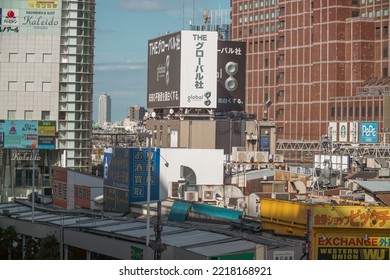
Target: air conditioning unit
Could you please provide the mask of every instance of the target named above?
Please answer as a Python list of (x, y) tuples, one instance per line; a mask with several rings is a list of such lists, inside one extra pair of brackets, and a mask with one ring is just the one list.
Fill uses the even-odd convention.
[(265, 110), (263, 112), (263, 120), (268, 120), (268, 112), (269, 111)]
[(250, 133), (246, 135), (246, 140), (250, 141), (255, 140), (257, 140), (257, 135), (252, 133)]
[(237, 200), (237, 205), (236, 209), (242, 210), (246, 209), (246, 202), (243, 200)]
[(316, 190), (315, 191), (314, 189), (313, 194), (319, 196), (324, 196), (324, 191)]
[(171, 196), (173, 198), (179, 198), (179, 183), (177, 182), (170, 182)]
[(202, 195), (202, 201), (216, 201), (216, 193), (213, 191), (207, 190), (203, 190)]
[(288, 193), (272, 193), (271, 198), (279, 200), (289, 200), (290, 198), (290, 194)]
[(350, 181), (347, 186), (349, 190), (350, 189), (352, 191), (357, 191), (359, 189), (359, 185), (352, 181)]
[(256, 161), (259, 162), (264, 162), (264, 163), (268, 162), (268, 152), (256, 152)]
[(352, 191), (350, 190), (340, 190), (339, 193), (340, 196), (352, 195)]
[(274, 154), (273, 157), (273, 162), (277, 163), (281, 163), (284, 162), (284, 158), (283, 155), (278, 154)]
[(184, 200), (189, 201), (198, 201), (199, 199), (199, 193), (196, 191), (185, 191), (184, 194)]
[(237, 152), (237, 159), (234, 161), (239, 162), (245, 162), (246, 160), (246, 152)]

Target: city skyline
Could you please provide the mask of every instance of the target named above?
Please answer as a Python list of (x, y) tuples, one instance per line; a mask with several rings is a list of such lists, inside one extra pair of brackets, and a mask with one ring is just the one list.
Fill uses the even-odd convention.
[[(106, 92), (111, 96), (112, 104), (112, 121), (119, 121), (126, 118), (128, 106), (141, 106), (146, 108), (147, 64), (147, 46), (148, 40), (170, 33), (189, 28), (190, 22), (196, 25), (202, 25), (203, 9), (216, 10), (230, 10), (230, 0), (224, 0), (213, 1), (199, 0), (195, 1), (187, 0), (163, 1), (159, 0), (138, 1), (130, 0), (115, 0), (111, 1), (97, 0), (96, 5), (95, 61), (94, 78), (94, 97), (93, 118), (94, 122), (98, 122), (98, 100), (100, 95)], [(216, 20), (227, 21), (222, 18)]]

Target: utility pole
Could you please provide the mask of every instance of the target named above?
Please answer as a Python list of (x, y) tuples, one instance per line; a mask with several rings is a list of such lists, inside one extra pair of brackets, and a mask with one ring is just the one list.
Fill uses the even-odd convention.
[(312, 253), (313, 239), (312, 241), (313, 228), (312, 209), (311, 205), (307, 210), (307, 241), (306, 245), (307, 258), (308, 260), (312, 260)]
[(161, 234), (163, 229), (161, 216), (161, 201), (157, 201), (157, 222), (154, 228), (156, 237), (155, 241), (150, 241), (150, 246), (154, 251), (154, 260), (161, 260), (162, 254), (163, 251), (166, 250), (167, 245), (163, 243), (161, 238)]

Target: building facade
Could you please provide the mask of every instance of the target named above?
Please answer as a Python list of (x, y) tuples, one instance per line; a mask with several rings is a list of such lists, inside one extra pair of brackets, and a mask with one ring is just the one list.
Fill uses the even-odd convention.
[(111, 97), (106, 93), (102, 94), (104, 95), (100, 95), (99, 100), (99, 108), (98, 123), (100, 127), (103, 127), (105, 123), (107, 123), (111, 122)]
[[(58, 124), (58, 148), (64, 166), (76, 169), (90, 168), (91, 146), (92, 103), (93, 83), (93, 62), (95, 0), (76, 0), (34, 1), (27, 0), (13, 1), (4, 0), (0, 2), (2, 11), (0, 64), (1, 62), (0, 95), (0, 119), (37, 120), (45, 119), (56, 120)], [(45, 20), (38, 29), (36, 25), (39, 16)]]
[[(0, 120), (51, 120), (57, 122), (57, 149), (46, 158), (48, 151), (39, 151), (42, 161), (37, 165), (37, 169), (47, 169), (52, 164), (79, 170), (89, 170), (91, 163), (92, 108), (93, 82), (94, 42), (95, 0), (44, 0), (40, 1), (26, 0), (0, 0), (0, 73)], [(12, 187), (16, 181), (7, 178), (13, 174), (12, 169), (19, 164), (12, 159), (12, 152), (4, 149), (0, 151), (1, 180), (4, 188)]]
[(388, 52), (389, 44), (389, 1), (375, 0), (308, 1), (264, 0), (252, 1), (244, 0), (231, 0), (232, 40), (247, 42), (247, 65), (246, 112), (258, 115), (259, 120), (265, 117), (276, 122), (278, 143), (289, 143), (320, 140), (322, 136), (328, 134), (329, 121), (345, 121), (352, 122), (375, 121), (379, 123), (379, 129), (382, 131), (390, 126), (384, 110), (388, 97), (376, 96), (358, 95), (357, 90), (371, 77), (387, 77), (389, 64)]
[(138, 121), (143, 121), (144, 115), (145, 117), (146, 110), (145, 108), (141, 106), (136, 105), (134, 106), (130, 106), (128, 107), (128, 111), (127, 116), (129, 120), (140, 122)]

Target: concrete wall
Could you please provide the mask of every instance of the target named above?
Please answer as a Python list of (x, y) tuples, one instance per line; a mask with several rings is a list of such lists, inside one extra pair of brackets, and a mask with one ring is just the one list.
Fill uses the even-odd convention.
[(67, 209), (73, 209), (75, 208), (74, 185), (85, 186), (91, 187), (91, 209), (95, 208), (94, 202), (92, 200), (96, 197), (103, 194), (103, 178), (80, 173), (72, 170), (68, 170), (67, 177), (67, 200), (68, 202)]
[(211, 149), (215, 148), (216, 142), (216, 122), (208, 120), (201, 120), (197, 121), (193, 120), (185, 120), (181, 121), (180, 130), (180, 141), (179, 147), (185, 148), (204, 149)]
[[(223, 185), (224, 167), (224, 157), (223, 150), (205, 149), (161, 149), (160, 152), (162, 159), (160, 159), (160, 199), (164, 199), (168, 197), (168, 191), (170, 186), (170, 182), (182, 181), (184, 178), (180, 178), (180, 167), (181, 165), (189, 167), (195, 172), (197, 180), (196, 184), (207, 185)], [(168, 167), (166, 166), (166, 162), (168, 163)]]

